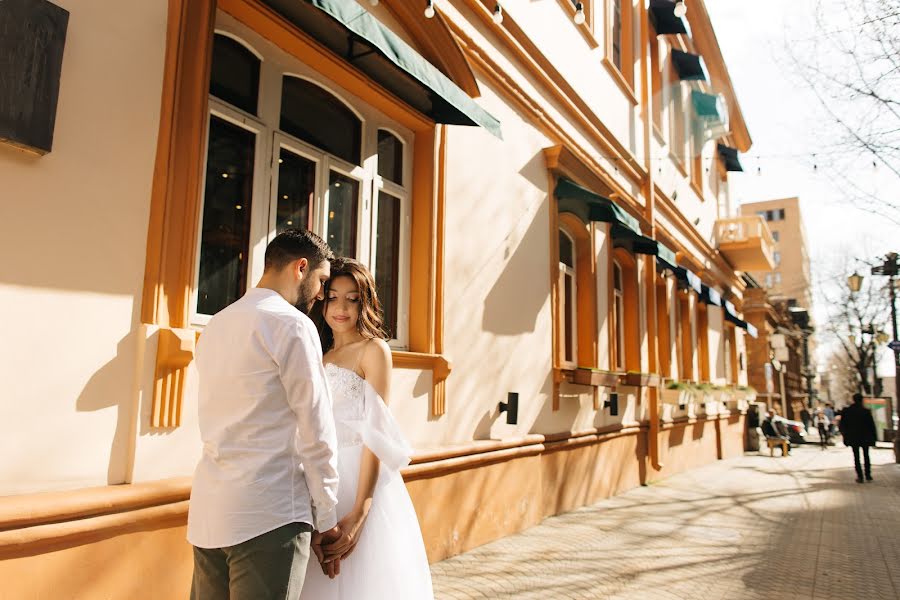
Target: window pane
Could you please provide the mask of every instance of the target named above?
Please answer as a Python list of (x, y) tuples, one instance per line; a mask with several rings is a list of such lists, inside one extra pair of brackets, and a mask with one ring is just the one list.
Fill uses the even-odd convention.
[(397, 338), (398, 288), (399, 274), (399, 259), (401, 216), (401, 204), (400, 199), (380, 191), (378, 202), (377, 228), (375, 234), (376, 244), (375, 277), (378, 295), (384, 311), (385, 329), (392, 338)]
[(356, 257), (356, 239), (359, 187), (359, 182), (342, 174), (332, 171), (330, 175), (328, 208), (327, 241), (336, 256)]
[(215, 96), (251, 114), (256, 114), (257, 110), (259, 83), (260, 61), (253, 53), (236, 41), (223, 35), (215, 35), (210, 82), (210, 93)]
[(575, 265), (574, 260), (574, 242), (564, 233), (560, 230), (559, 235), (559, 261), (567, 266), (574, 268)]
[(312, 229), (311, 215), (315, 190), (316, 163), (282, 148), (280, 152), (276, 221), (276, 234), (289, 228)]
[(621, 292), (623, 290), (622, 277), (622, 273), (621, 269), (618, 264), (614, 263), (613, 268), (614, 290)]
[(242, 296), (247, 286), (247, 273), (255, 139), (255, 134), (216, 118), (211, 118), (201, 239), (197, 313), (212, 315)]
[(283, 81), (280, 128), (284, 131), (346, 161), (356, 165), (360, 164), (361, 132), (361, 123), (354, 113), (337, 98), (322, 88), (308, 81), (292, 77), (284, 77)]
[(623, 298), (619, 293), (615, 293), (614, 316), (617, 342), (616, 347), (616, 368), (624, 368), (625, 362), (625, 342), (624, 329), (625, 325), (624, 320), (624, 307)]
[(401, 185), (403, 184), (403, 145), (397, 137), (386, 131), (378, 130), (378, 175), (388, 180)]
[(565, 313), (564, 317), (565, 321), (564, 327), (565, 331), (564, 346), (565, 344), (565, 360), (569, 362), (574, 361), (574, 313), (575, 309), (574, 286), (574, 278), (571, 273), (566, 273), (564, 277), (565, 287), (564, 293)]
[(621, 0), (613, 0), (613, 5), (612, 34), (612, 56), (614, 65), (621, 70), (622, 64), (621, 55), (622, 33), (622, 25)]

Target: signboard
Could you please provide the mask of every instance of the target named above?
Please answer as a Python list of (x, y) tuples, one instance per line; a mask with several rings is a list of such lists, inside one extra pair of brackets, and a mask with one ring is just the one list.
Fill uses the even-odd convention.
[(865, 407), (871, 410), (876, 427), (877, 440), (881, 441), (885, 441), (884, 429), (888, 429), (890, 421), (890, 399), (881, 397), (865, 397), (863, 401)]
[(0, 5), (0, 105), (0, 141), (43, 155), (50, 151), (52, 146), (63, 55), (69, 15), (67, 11), (45, 0), (1, 0)]

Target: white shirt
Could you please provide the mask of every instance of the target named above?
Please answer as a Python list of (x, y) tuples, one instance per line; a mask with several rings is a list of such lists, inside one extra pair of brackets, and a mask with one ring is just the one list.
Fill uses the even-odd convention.
[(195, 472), (189, 510), (187, 537), (192, 545), (203, 548), (220, 548), (235, 545), (292, 522), (310, 523), (321, 532), (336, 525), (337, 483), (337, 445), (330, 395), (322, 360), (321, 345), (313, 322), (272, 289), (253, 288), (243, 297), (211, 318), (200, 338), (195, 358), (199, 375), (199, 425), (204, 451)]

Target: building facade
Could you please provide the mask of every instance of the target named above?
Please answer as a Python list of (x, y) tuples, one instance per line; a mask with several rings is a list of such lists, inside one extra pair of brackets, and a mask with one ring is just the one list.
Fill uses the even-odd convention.
[[(7, 196), (0, 225), (0, 247), (7, 258), (0, 272), (0, 307), (5, 315), (0, 371), (8, 393), (0, 408), (4, 460), (0, 475), (0, 597), (146, 597), (184, 597), (192, 564), (184, 533), (191, 474), (199, 456), (193, 348), (210, 316), (239, 297), (260, 278), (265, 243), (285, 227), (309, 227), (324, 236), (338, 254), (355, 256), (374, 269), (393, 338), (392, 409), (417, 452), (404, 476), (419, 515), (430, 560), (439, 560), (601, 498), (742, 451), (748, 341), (757, 329), (745, 320), (743, 271), (771, 268), (772, 240), (763, 218), (731, 216), (727, 177), (752, 143), (703, 2), (694, 0), (682, 20), (668, 0), (504, 1), (498, 18), (494, 1), (324, 0), (146, 0), (115, 11), (105, 2), (23, 0), (21, 19), (42, 19), (51, 6), (68, 12), (50, 149), (0, 143), (0, 174)], [(518, 401), (518, 419), (509, 419), (498, 404)]]
[(750, 273), (768, 292), (770, 296), (794, 300), (800, 306), (808, 309), (812, 309), (812, 290), (809, 255), (804, 223), (800, 209), (799, 198), (791, 198), (741, 204), (740, 210), (743, 215), (756, 215), (765, 219), (771, 232), (776, 247), (773, 258), (774, 268), (770, 270), (755, 270)]

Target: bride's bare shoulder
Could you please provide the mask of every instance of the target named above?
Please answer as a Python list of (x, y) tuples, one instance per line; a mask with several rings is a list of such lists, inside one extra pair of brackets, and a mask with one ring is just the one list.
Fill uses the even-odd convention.
[(372, 339), (366, 343), (360, 363), (360, 368), (364, 377), (386, 402), (390, 383), (390, 378), (392, 367), (392, 357), (390, 348), (386, 341), (379, 339)]

